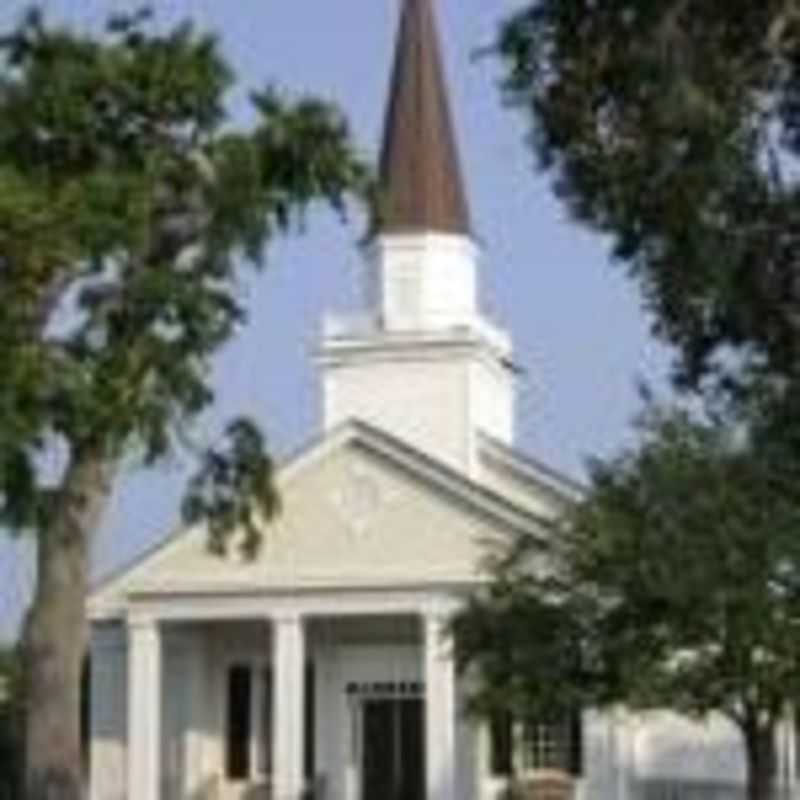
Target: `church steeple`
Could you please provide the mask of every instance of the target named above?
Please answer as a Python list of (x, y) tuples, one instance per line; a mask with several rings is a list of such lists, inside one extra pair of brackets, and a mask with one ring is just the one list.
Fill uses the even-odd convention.
[(392, 76), (380, 166), (383, 201), (368, 250), (363, 313), (353, 318), (328, 318), (320, 356), (323, 369), (323, 419), (327, 431), (349, 419), (359, 419), (389, 433), (471, 477), (477, 476), (479, 431), (509, 445), (513, 437), (513, 374), (509, 366), (512, 352), (511, 338), (482, 315), (479, 302), (479, 248), (474, 240), (454, 131), (434, 15), (434, 0), (402, 0), (400, 26)]
[(453, 125), (432, 0), (404, 0), (391, 84), (380, 164), (382, 199), (377, 228), (379, 234), (427, 232), (463, 235), (471, 235), (471, 223)]

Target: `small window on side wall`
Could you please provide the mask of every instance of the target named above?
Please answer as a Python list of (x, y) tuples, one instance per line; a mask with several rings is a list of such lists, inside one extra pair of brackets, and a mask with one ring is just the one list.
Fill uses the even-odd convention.
[(522, 746), (521, 750), (522, 766), (524, 771), (546, 770), (561, 770), (575, 777), (579, 777), (583, 772), (583, 735), (582, 714), (577, 710), (562, 720), (549, 721), (529, 720), (521, 724)]
[(582, 713), (577, 711), (565, 719), (554, 722), (543, 722), (536, 720), (519, 721), (513, 719), (511, 713), (498, 713), (490, 721), (490, 740), (491, 774), (496, 777), (507, 777), (513, 775), (515, 763), (522, 773), (548, 769), (562, 770), (575, 777), (581, 777), (584, 769), (584, 747)]

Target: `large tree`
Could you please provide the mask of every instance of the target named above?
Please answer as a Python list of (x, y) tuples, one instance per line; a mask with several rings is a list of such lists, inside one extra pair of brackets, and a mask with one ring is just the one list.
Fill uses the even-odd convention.
[(462, 667), (474, 669), (479, 679), (473, 700), (481, 711), (504, 710), (537, 718), (558, 718), (577, 705), (597, 708), (619, 703), (638, 709), (669, 708), (700, 718), (713, 712), (724, 715), (739, 728), (747, 757), (748, 795), (752, 800), (768, 800), (775, 776), (775, 732), (800, 690), (800, 505), (795, 497), (800, 476), (795, 459), (786, 458), (786, 442), (757, 427), (724, 418), (697, 420), (687, 413), (650, 410), (643, 421), (641, 442), (617, 458), (593, 465), (591, 489), (573, 512), (557, 522), (545, 539), (522, 538), (510, 552), (501, 552), (494, 565), (496, 581), (474, 599), (456, 623)]
[[(160, 34), (150, 27), (146, 14), (115, 17), (97, 37), (48, 25), (34, 12), (2, 41), (0, 72), (0, 376), (0, 524), (13, 531), (35, 534), (39, 556), (35, 595), (25, 629), (27, 695), (32, 698), (26, 730), (27, 800), (76, 800), (81, 796), (79, 686), (85, 642), (85, 607), (90, 548), (116, 480), (121, 459), (134, 456), (151, 466), (190, 440), (186, 429), (211, 405), (210, 360), (247, 320), (240, 278), (244, 269), (261, 266), (268, 241), (289, 228), (309, 204), (320, 199), (342, 212), (349, 194), (365, 187), (365, 171), (353, 150), (347, 126), (337, 110), (310, 98), (291, 103), (271, 89), (252, 94), (253, 125), (237, 130), (227, 117), (225, 102), (234, 77), (214, 38), (184, 25)], [(208, 454), (186, 504), (188, 517), (209, 519), (213, 547), (222, 549), (232, 528), (246, 529), (245, 545), (251, 550), (257, 542), (257, 517), (275, 509), (269, 466), (257, 428), (242, 419), (230, 425), (230, 443)]]
[(614, 258), (637, 281), (657, 335), (676, 348), (676, 384), (731, 405), (701, 421), (683, 412), (649, 415), (640, 444), (611, 462), (594, 466), (586, 501), (553, 528), (547, 543), (524, 541), (496, 561), (496, 580), (460, 620), (463, 663), (475, 665), (485, 680), (477, 704), (524, 708), (542, 715), (560, 715), (576, 702), (664, 706), (698, 715), (722, 712), (740, 728), (746, 748), (750, 797), (768, 797), (774, 763), (774, 728), (800, 687), (800, 539), (798, 404), (800, 383), (800, 2), (791, 0), (530, 0), (501, 27), (497, 50), (504, 64), (506, 99), (527, 118), (536, 159), (577, 221), (610, 240)]
[(705, 377), (730, 377), (742, 383), (741, 364), (794, 381), (800, 370), (800, 172), (800, 3), (788, 0), (530, 0), (502, 26), (498, 47), (505, 69), (506, 99), (526, 116), (540, 166), (552, 177), (556, 190), (578, 221), (609, 237), (615, 258), (638, 281), (658, 335), (679, 348), (677, 377), (694, 386)]

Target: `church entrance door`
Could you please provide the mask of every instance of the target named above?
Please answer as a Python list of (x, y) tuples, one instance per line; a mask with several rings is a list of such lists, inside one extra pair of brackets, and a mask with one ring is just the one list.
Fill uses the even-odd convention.
[(364, 700), (363, 709), (363, 733), (362, 800), (424, 800), (425, 794), (424, 733), (424, 701), (420, 698), (381, 698)]

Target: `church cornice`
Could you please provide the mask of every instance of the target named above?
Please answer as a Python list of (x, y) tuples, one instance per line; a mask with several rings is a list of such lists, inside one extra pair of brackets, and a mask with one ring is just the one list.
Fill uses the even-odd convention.
[(433, 364), (438, 363), (456, 363), (468, 361), (479, 362), (503, 375), (517, 372), (507, 353), (480, 337), (459, 335), (439, 336), (408, 334), (382, 334), (360, 339), (354, 338), (327, 339), (315, 355), (318, 365), (329, 369), (344, 368), (357, 365), (413, 362)]

